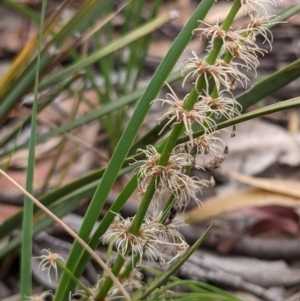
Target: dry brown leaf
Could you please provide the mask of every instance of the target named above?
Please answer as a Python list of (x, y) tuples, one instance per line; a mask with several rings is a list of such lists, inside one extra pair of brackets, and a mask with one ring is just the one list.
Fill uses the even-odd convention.
[(246, 188), (234, 192), (230, 194), (219, 196), (212, 198), (208, 199), (205, 203), (203, 207), (197, 207), (186, 214), (186, 222), (191, 224), (208, 219), (214, 218), (221, 215), (238, 210), (245, 207), (254, 206), (279, 205), (290, 207), (296, 207), (300, 206), (300, 197), (296, 198), (289, 196), (285, 195), (281, 195), (272, 192), (259, 189), (251, 188)]
[(232, 177), (237, 180), (241, 182), (252, 186), (258, 188), (282, 194), (293, 197), (300, 198), (300, 182), (283, 180), (272, 179), (264, 178), (256, 178), (244, 175), (234, 171), (230, 170), (226, 170), (227, 173)]

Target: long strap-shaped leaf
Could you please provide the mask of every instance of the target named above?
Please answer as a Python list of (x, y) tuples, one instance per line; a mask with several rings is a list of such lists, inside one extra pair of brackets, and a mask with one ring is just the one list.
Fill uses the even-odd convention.
[[(24, 201), (23, 228), (21, 258), (20, 272), (21, 276), (21, 283), (20, 287), (21, 299), (25, 299), (25, 297), (31, 295), (32, 290), (31, 271), (32, 247), (32, 239), (33, 229), (32, 225), (33, 219), (33, 204), (29, 198), (25, 196)], [(32, 194), (34, 190), (34, 181), (35, 159), (36, 134), (37, 120), (37, 108), (39, 84), (39, 68), (43, 38), (43, 31), (45, 15), (46, 15), (47, 0), (43, 0), (42, 2), (41, 19), (39, 31), (37, 65), (35, 79), (34, 97), (34, 101), (32, 110), (31, 127), (31, 133), (30, 138), (28, 160), (26, 176), (26, 191)]]

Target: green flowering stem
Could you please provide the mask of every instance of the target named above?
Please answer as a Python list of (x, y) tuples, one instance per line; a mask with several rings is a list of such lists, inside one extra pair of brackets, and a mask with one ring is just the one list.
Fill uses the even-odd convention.
[[(154, 177), (150, 180), (150, 183), (142, 200), (141, 204), (133, 222), (131, 229), (132, 234), (137, 235), (141, 226), (145, 216), (149, 207), (156, 189), (157, 184), (159, 179)], [(170, 156), (175, 146), (177, 140), (183, 130), (184, 123), (175, 125), (173, 129), (169, 138), (166, 143), (162, 153), (158, 162), (158, 165), (165, 166), (167, 165)], [(198, 96), (197, 91), (201, 91), (205, 86), (205, 80), (203, 76), (198, 80), (197, 87), (193, 88), (186, 101), (184, 105), (184, 110), (191, 110), (197, 100)], [(235, 16), (241, 5), (239, 0), (235, 0), (232, 8), (229, 14), (224, 22), (224, 29), (229, 28)], [(216, 40), (213, 48), (207, 60), (208, 64), (213, 64), (217, 57), (222, 46), (222, 40)], [(112, 284), (111, 279), (107, 278), (98, 296), (101, 299), (105, 298)], [(116, 275), (119, 273), (124, 263), (124, 258), (120, 255), (119, 255), (115, 264), (112, 269), (113, 273)]]
[[(157, 184), (157, 179), (153, 178), (152, 179), (141, 204), (141, 205), (135, 218), (131, 229), (133, 234), (137, 234), (142, 223), (151, 201), (153, 196), (155, 192), (155, 188)], [(167, 166), (169, 158), (173, 150), (176, 145), (177, 140), (183, 131), (184, 125), (183, 123), (175, 125), (165, 145), (157, 165)], [(197, 91), (202, 91), (205, 86), (205, 81), (203, 76), (197, 81), (197, 89), (195, 86), (192, 90), (184, 104), (184, 110), (191, 110), (196, 102), (198, 97)], [(233, 5), (227, 17), (222, 26), (222, 29), (227, 31), (229, 28), (234, 18), (241, 6), (240, 0), (235, 0)], [(217, 38), (214, 42), (214, 46), (207, 59), (207, 63), (212, 64), (214, 63), (221, 49), (222, 45), (222, 40)], [(165, 221), (167, 217), (167, 213), (171, 206), (174, 201), (174, 197), (175, 196), (171, 195), (164, 209), (161, 222)]]
[[(155, 188), (157, 184), (157, 179), (153, 177), (148, 187), (133, 223), (131, 230), (136, 236), (142, 223), (156, 189)], [(174, 127), (165, 145), (157, 165), (166, 166), (170, 156), (173, 150), (176, 145), (176, 142), (182, 132), (184, 126), (182, 122), (181, 124), (174, 125)], [(194, 87), (188, 97), (184, 105), (184, 110), (191, 110), (197, 100), (198, 96), (197, 90), (202, 91), (205, 86), (205, 81), (203, 75), (198, 81), (197, 85), (197, 89)], [(239, 0), (235, 0), (231, 9), (229, 13), (222, 26), (222, 30), (228, 30), (234, 18), (241, 6), (241, 5)], [(222, 45), (222, 39), (216, 39), (212, 50), (207, 58), (207, 62), (210, 64), (214, 63), (221, 49)]]
[[(156, 189), (159, 179), (157, 178), (152, 178), (144, 196), (135, 218), (132, 225), (131, 230), (132, 234), (137, 235), (141, 226), (145, 216), (149, 207)], [(183, 131), (184, 123), (175, 125), (165, 145), (158, 163), (159, 165), (166, 166), (168, 163), (169, 158), (172, 151), (176, 145), (176, 141)], [(191, 110), (197, 100), (198, 96), (197, 91), (201, 91), (205, 86), (205, 82), (204, 77), (201, 77), (197, 84), (197, 89), (194, 87), (189, 95), (183, 109)], [(241, 5), (239, 0), (235, 0), (231, 10), (227, 17), (222, 26), (223, 30), (228, 30), (233, 20)], [(217, 57), (221, 49), (222, 45), (222, 39), (216, 39), (212, 50), (207, 59), (208, 64), (213, 64)], [(119, 273), (125, 261), (123, 257), (119, 255), (116, 262), (113, 267), (112, 271), (116, 275)], [(112, 284), (112, 280), (107, 279), (104, 284), (99, 294), (99, 298), (104, 298), (108, 292)], [(171, 204), (173, 197), (171, 196), (169, 205)], [(129, 250), (126, 251), (129, 253)], [(129, 268), (127, 272), (129, 272)]]

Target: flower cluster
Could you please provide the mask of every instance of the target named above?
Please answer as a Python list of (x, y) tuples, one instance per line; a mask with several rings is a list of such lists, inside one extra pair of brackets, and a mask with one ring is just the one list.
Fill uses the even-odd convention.
[(158, 164), (159, 163), (160, 155), (153, 146), (149, 146), (144, 150), (140, 150), (145, 154), (146, 158), (145, 160), (141, 160), (140, 163), (143, 163), (142, 168), (138, 167), (136, 170), (138, 176), (139, 184), (141, 191), (145, 191), (147, 187), (147, 182), (148, 178), (154, 177), (157, 183), (156, 182), (157, 195), (161, 196), (166, 193), (173, 194), (176, 198), (176, 207), (181, 208), (185, 208), (190, 199), (194, 199), (199, 205), (201, 203), (195, 193), (196, 190), (201, 191), (203, 187), (208, 187), (208, 182), (211, 183), (213, 182), (195, 177), (191, 177), (184, 173), (185, 168), (195, 166), (195, 161), (193, 156), (188, 153), (175, 150), (170, 156), (167, 165), (163, 166)]
[[(189, 77), (196, 78), (195, 83), (196, 90), (197, 89), (199, 79), (203, 77), (205, 81), (205, 91), (208, 95), (211, 85), (210, 82), (211, 78), (218, 91), (222, 85), (226, 90), (231, 91), (233, 81), (239, 82), (242, 86), (246, 86), (248, 79), (246, 75), (245, 75), (237, 69), (235, 64), (231, 64), (226, 62), (220, 58), (217, 59), (215, 64), (212, 65), (207, 63), (205, 60), (198, 57), (195, 51), (192, 51), (193, 57), (189, 59), (185, 60), (181, 70), (183, 77), (184, 75), (183, 87)], [(198, 94), (199, 93), (203, 92), (197, 90)]]
[(201, 125), (205, 123), (208, 130), (212, 130), (215, 126), (215, 121), (207, 114), (210, 110), (209, 106), (203, 103), (196, 103), (192, 109), (188, 110), (184, 109), (184, 105), (186, 98), (187, 100), (188, 94), (183, 100), (179, 100), (175, 93), (170, 86), (166, 83), (171, 92), (166, 95), (166, 99), (156, 99), (156, 101), (161, 101), (163, 105), (165, 103), (170, 104), (171, 108), (158, 120), (161, 120), (167, 118), (168, 120), (162, 129), (160, 133), (164, 131), (167, 126), (172, 125), (183, 123), (185, 127), (187, 136), (188, 134), (191, 140), (192, 138), (193, 132), (192, 128), (192, 124), (197, 123)]
[(47, 273), (49, 281), (52, 282), (51, 277), (51, 271), (53, 268), (55, 275), (55, 281), (57, 282), (58, 277), (58, 273), (57, 264), (58, 260), (64, 262), (64, 261), (63, 257), (60, 254), (56, 253), (52, 253), (50, 250), (44, 249), (43, 250), (44, 253), (45, 251), (46, 255), (42, 255), (37, 257), (32, 258), (35, 259), (41, 259), (41, 261), (39, 264), (38, 268), (42, 271), (47, 270)]
[[(249, 24), (246, 28), (235, 30), (219, 24), (219, 20), (214, 26), (202, 21), (199, 28), (194, 30), (193, 34), (200, 36), (200, 39), (207, 39), (209, 55), (201, 57), (194, 50), (191, 57), (183, 62), (181, 72), (183, 79), (182, 86), (187, 85), (192, 79), (193, 91), (182, 98), (178, 98), (172, 88), (166, 83), (169, 90), (165, 98), (159, 98), (155, 100), (170, 108), (158, 119), (162, 126), (160, 134), (165, 132), (166, 128), (174, 129), (171, 136), (186, 134), (186, 142), (176, 146), (174, 142), (167, 141), (166, 145), (173, 145), (173, 149), (166, 147), (162, 154), (152, 145), (138, 151), (144, 155), (144, 159), (138, 161), (138, 167), (134, 168), (137, 176), (140, 195), (144, 195), (143, 201), (148, 198), (151, 190), (148, 190), (149, 180), (156, 190), (151, 201), (155, 204), (160, 201), (158, 205), (164, 205), (163, 215), (169, 218), (155, 218), (145, 217), (138, 233), (133, 234), (132, 227), (135, 217), (124, 219), (117, 214), (109, 230), (102, 237), (103, 243), (113, 243), (118, 253), (124, 257), (139, 255), (140, 262), (143, 256), (155, 261), (163, 266), (175, 260), (187, 250), (188, 244), (175, 226), (174, 220), (177, 210), (184, 210), (193, 199), (198, 205), (202, 204), (199, 197), (206, 188), (213, 187), (215, 183), (213, 177), (200, 178), (196, 176), (188, 176), (191, 168), (201, 169), (208, 172), (220, 167), (228, 151), (227, 145), (217, 136), (217, 123), (219, 119), (231, 119), (241, 113), (242, 107), (233, 96), (233, 92), (237, 85), (247, 88), (249, 79), (244, 73), (252, 69), (255, 73), (259, 63), (258, 56), (266, 54), (267, 50), (260, 48), (256, 43), (256, 35), (262, 35), (265, 41), (270, 47), (273, 40), (272, 35), (268, 28), (269, 24), (276, 24), (276, 16), (268, 16), (264, 3), (270, 3), (274, 4), (273, 0), (241, 0), (241, 6), (249, 18)], [(202, 129), (202, 135), (196, 138), (195, 130)], [(165, 253), (172, 254), (171, 260), (166, 260)], [(231, 138), (236, 134), (234, 125)]]
[[(172, 260), (173, 260), (182, 254), (188, 247), (181, 233), (177, 231), (175, 227), (171, 227), (168, 225), (164, 225), (146, 215), (138, 234), (134, 236), (131, 232), (131, 227), (135, 217), (123, 219), (120, 215), (116, 215), (114, 221), (111, 225), (109, 230), (103, 235), (102, 242), (107, 244), (112, 240), (114, 243), (118, 253), (125, 257), (128, 255), (128, 246), (130, 246), (132, 258), (140, 254), (140, 261), (142, 260), (142, 256), (145, 255), (148, 259), (159, 262), (163, 262), (163, 255), (167, 250), (171, 250), (174, 256)], [(165, 264), (170, 262), (164, 262)]]

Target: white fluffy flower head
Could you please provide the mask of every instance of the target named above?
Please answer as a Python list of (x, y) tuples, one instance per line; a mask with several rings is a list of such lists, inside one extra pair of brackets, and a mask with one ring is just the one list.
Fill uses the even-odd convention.
[(50, 282), (52, 282), (50, 275), (51, 275), (51, 270), (52, 268), (55, 272), (55, 280), (56, 282), (58, 278), (57, 261), (59, 260), (65, 262), (65, 261), (61, 255), (56, 253), (52, 253), (50, 250), (44, 249), (43, 248), (43, 252), (47, 253), (46, 255), (42, 255), (37, 257), (32, 258), (35, 259), (42, 259), (38, 267), (41, 271), (48, 270), (48, 277)]

